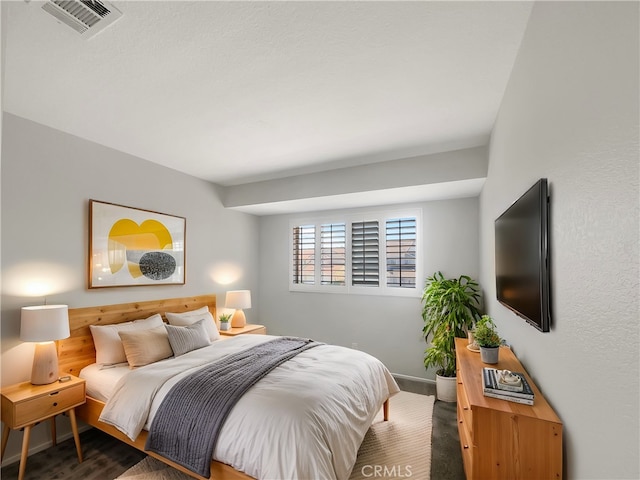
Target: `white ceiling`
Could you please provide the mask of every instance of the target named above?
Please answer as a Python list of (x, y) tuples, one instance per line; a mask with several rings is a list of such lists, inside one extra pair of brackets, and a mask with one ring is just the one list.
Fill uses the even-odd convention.
[(211, 2), (114, 2), (124, 15), (114, 24), (88, 41), (41, 10), (42, 2), (3, 1), (4, 72), (3, 110), (221, 185), (229, 185), (408, 157), (487, 143), (532, 7), (531, 2)]

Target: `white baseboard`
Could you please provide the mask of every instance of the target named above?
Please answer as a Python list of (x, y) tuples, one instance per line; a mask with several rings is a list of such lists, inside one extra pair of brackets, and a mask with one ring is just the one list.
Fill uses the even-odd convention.
[(435, 380), (422, 378), (423, 377), (418, 377), (407, 375), (402, 374), (392, 373), (392, 376), (406, 380), (420, 382), (424, 383), (435, 384)]

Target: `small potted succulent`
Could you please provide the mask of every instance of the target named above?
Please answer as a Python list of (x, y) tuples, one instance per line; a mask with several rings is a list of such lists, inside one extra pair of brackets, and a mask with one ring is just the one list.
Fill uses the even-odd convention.
[(499, 347), (501, 343), (501, 339), (497, 332), (497, 329), (491, 317), (487, 315), (483, 315), (477, 323), (474, 332), (474, 339), (476, 344), (480, 347), (481, 359), (484, 363), (493, 364), (498, 363), (499, 353)]
[(229, 330), (231, 328), (230, 326), (231, 314), (227, 313), (222, 313), (224, 314), (220, 314), (219, 318), (220, 324), (220, 330), (223, 331)]

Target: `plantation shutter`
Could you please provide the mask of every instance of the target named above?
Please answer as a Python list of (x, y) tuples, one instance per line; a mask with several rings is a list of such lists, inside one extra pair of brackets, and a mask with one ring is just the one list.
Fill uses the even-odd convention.
[(321, 268), (321, 285), (336, 285), (345, 286), (346, 249), (346, 223), (337, 223), (335, 224), (322, 224), (320, 228)]
[(313, 285), (315, 282), (315, 225), (305, 225), (293, 227), (293, 284), (302, 284)]
[(416, 248), (417, 226), (416, 218), (398, 218), (386, 220), (386, 254), (387, 286), (391, 287), (410, 288), (415, 288), (416, 284)]
[(379, 287), (379, 225), (378, 221), (352, 222), (352, 238), (351, 247), (352, 257), (351, 261), (352, 265), (352, 286)]

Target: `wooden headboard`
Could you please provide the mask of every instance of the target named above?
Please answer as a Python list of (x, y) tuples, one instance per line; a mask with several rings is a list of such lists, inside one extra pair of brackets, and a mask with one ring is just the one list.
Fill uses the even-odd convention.
[(69, 309), (70, 337), (58, 342), (59, 369), (61, 375), (68, 374), (79, 375), (80, 370), (90, 364), (95, 363), (96, 353), (89, 325), (103, 325), (114, 324), (146, 318), (156, 313), (160, 313), (165, 321), (164, 312), (171, 312), (179, 313), (196, 309), (207, 305), (215, 320), (217, 318), (216, 311), (216, 295), (202, 295), (200, 296), (167, 299), (71, 309)]

